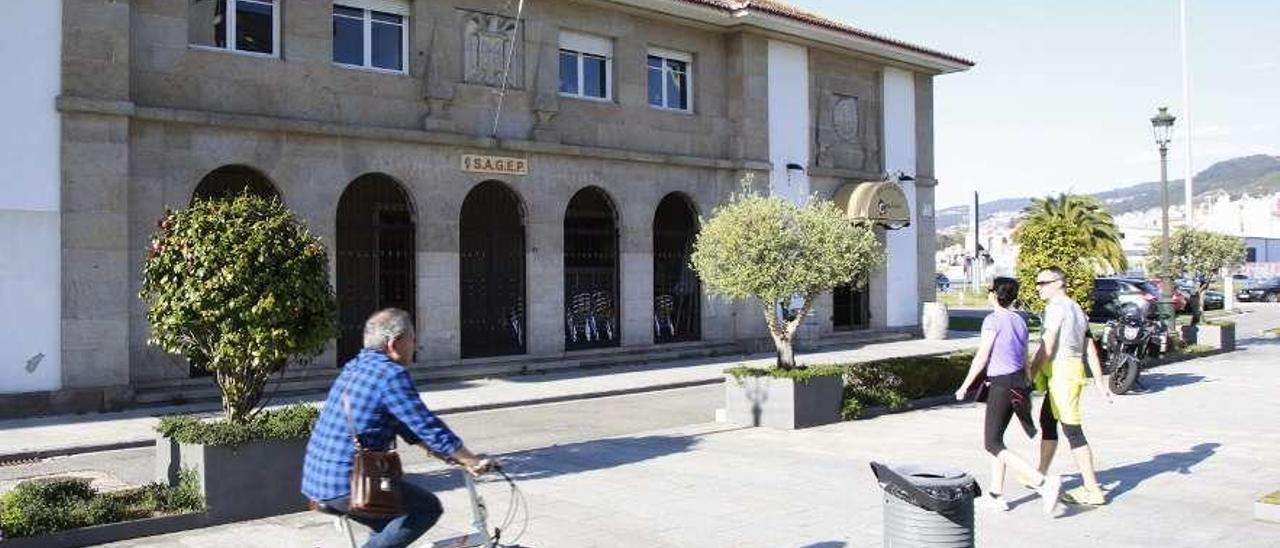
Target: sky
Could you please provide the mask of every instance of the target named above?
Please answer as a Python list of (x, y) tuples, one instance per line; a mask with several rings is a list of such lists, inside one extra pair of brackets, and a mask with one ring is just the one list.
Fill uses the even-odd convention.
[[(1187, 137), (1182, 100), (1178, 0), (1077, 0), (1069, 2), (1045, 0), (787, 0), (794, 5), (863, 29), (972, 59), (977, 65), (969, 71), (941, 76), (935, 80), (935, 130), (938, 208), (967, 204), (976, 189), (983, 201), (1070, 191), (1093, 192), (1159, 179), (1159, 158), (1149, 120), (1161, 105), (1178, 117), (1170, 149), (1169, 179), (1181, 179), (1185, 164), (1183, 142)], [(1191, 94), (1192, 171), (1199, 172), (1217, 161), (1253, 154), (1280, 155), (1280, 0), (1187, 0)]]

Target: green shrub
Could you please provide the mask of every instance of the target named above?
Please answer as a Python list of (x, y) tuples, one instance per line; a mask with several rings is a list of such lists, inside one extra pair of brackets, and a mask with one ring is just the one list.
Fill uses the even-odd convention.
[(841, 410), (841, 418), (846, 421), (860, 418), (864, 409), (862, 401), (856, 398), (847, 396), (843, 398)]
[(245, 422), (258, 407), (269, 376), (284, 369), (292, 361), (306, 361), (323, 351), (328, 341), (336, 335), (336, 307), (328, 276), (329, 265), (325, 245), (277, 200), (243, 195), (231, 199), (198, 201), (187, 209), (167, 212), (156, 227), (143, 268), (141, 298), (146, 304), (151, 336), (148, 342), (170, 353), (185, 356), (190, 364), (212, 372), (222, 393), (223, 409), (228, 421)]
[(196, 512), (203, 508), (197, 477), (193, 471), (184, 470), (180, 473), (178, 485), (172, 487), (154, 483), (135, 488), (102, 494), (91, 487), (85, 478), (56, 478), (23, 482), (7, 493), (0, 495), (0, 529), (5, 537), (27, 537), (46, 534), (64, 530), (146, 518), (161, 514)]
[(724, 373), (730, 375), (740, 382), (745, 378), (760, 377), (767, 377), (783, 379), (789, 379), (799, 382), (805, 382), (817, 377), (843, 375), (845, 366), (839, 365), (817, 365), (815, 366), (802, 366), (786, 369), (777, 367), (761, 368), (745, 366), (738, 366), (724, 370)]
[(880, 406), (892, 411), (899, 411), (906, 408), (912, 400), (951, 394), (964, 378), (973, 357), (972, 351), (939, 356), (922, 356), (891, 359), (845, 366), (845, 385), (842, 415), (845, 419), (858, 418), (867, 407)]
[(182, 443), (234, 447), (259, 439), (292, 440), (307, 439), (320, 412), (317, 406), (306, 404), (298, 404), (289, 407), (261, 412), (244, 423), (225, 420), (205, 421), (193, 416), (172, 416), (162, 418), (155, 430), (162, 435)]
[(1019, 299), (1024, 309), (1039, 314), (1043, 313), (1045, 304), (1038, 294), (1034, 279), (1042, 269), (1053, 267), (1061, 268), (1066, 276), (1066, 293), (1087, 311), (1092, 307), (1095, 251), (1091, 246), (1089, 237), (1072, 224), (1059, 219), (1046, 219), (1034, 222), (1025, 222), (1018, 227), (1015, 237), (1020, 248), (1016, 263), (1016, 273), (1020, 285)]

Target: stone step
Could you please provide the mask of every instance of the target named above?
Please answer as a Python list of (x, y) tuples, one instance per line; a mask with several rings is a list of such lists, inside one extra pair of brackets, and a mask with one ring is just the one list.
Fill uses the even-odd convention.
[[(509, 356), (452, 361), (430, 365), (415, 365), (409, 369), (415, 382), (434, 381), (455, 381), (491, 377), (541, 373), (561, 370), (597, 368), (624, 365), (639, 365), (740, 353), (740, 344), (733, 342), (695, 342), (646, 347), (597, 349), (571, 352), (558, 356)], [(164, 380), (140, 386), (134, 392), (134, 403), (141, 406), (195, 403), (216, 403), (221, 399), (217, 386), (211, 378)], [(323, 394), (331, 385), (339, 370), (326, 368), (300, 368), (281, 377), (273, 377), (266, 392), (276, 399)]]

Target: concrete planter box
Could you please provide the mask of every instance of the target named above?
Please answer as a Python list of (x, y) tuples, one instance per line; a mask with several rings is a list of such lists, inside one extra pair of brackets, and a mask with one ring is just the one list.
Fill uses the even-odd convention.
[(5, 538), (0, 544), (5, 548), (58, 548), (96, 545), (130, 539), (171, 533), (204, 527), (210, 524), (204, 512), (166, 516), (73, 529), (32, 537)]
[(949, 326), (949, 310), (946, 304), (938, 302), (927, 302), (923, 305), (921, 321), (923, 335), (926, 340), (942, 340), (946, 339)]
[(838, 375), (816, 377), (804, 381), (767, 377), (745, 377), (739, 380), (729, 376), (724, 383), (726, 398), (726, 417), (728, 422), (750, 426), (764, 426), (778, 429), (791, 430), (839, 422), (843, 390), (843, 378)]
[(1183, 340), (1189, 344), (1194, 344), (1206, 346), (1227, 352), (1235, 350), (1235, 324), (1216, 325), (1201, 324), (1197, 326), (1181, 326), (1181, 335)]
[(1280, 523), (1280, 504), (1273, 504), (1261, 500), (1254, 502), (1254, 518), (1261, 521), (1265, 521), (1275, 523)]
[(226, 523), (303, 511), (307, 510), (307, 501), (300, 492), (302, 468), (307, 440), (257, 440), (235, 448), (179, 443), (169, 438), (159, 437), (156, 442), (156, 480), (175, 485), (180, 470), (187, 468), (196, 470), (210, 523)]

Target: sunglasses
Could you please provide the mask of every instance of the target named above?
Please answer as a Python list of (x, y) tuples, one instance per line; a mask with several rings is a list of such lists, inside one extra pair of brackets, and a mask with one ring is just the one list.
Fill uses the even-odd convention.
[(1051, 280), (1036, 281), (1035, 284), (1038, 288), (1049, 284), (1057, 282), (1062, 281), (1061, 279), (1055, 279)]

